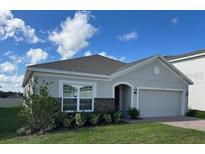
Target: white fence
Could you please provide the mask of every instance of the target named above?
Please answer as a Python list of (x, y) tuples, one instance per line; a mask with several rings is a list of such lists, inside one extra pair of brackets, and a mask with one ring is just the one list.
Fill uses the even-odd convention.
[(20, 106), (22, 103), (22, 98), (0, 98), (0, 108), (7, 108)]

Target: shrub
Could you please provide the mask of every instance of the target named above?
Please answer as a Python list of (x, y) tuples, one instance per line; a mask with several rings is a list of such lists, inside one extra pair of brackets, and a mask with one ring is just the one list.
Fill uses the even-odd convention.
[(204, 120), (205, 116), (205, 111), (197, 111), (196, 115), (194, 116), (198, 118), (203, 118)]
[(139, 117), (140, 113), (140, 111), (138, 109), (134, 108), (128, 108), (127, 114), (129, 115), (131, 119), (137, 119)]
[(75, 116), (75, 122), (78, 127), (80, 127), (84, 126), (87, 120), (87, 117), (81, 113), (76, 113)]
[(119, 123), (121, 120), (121, 112), (119, 111), (113, 111), (112, 114), (112, 121), (115, 123)]
[(32, 133), (32, 129), (31, 131), (30, 127), (26, 126), (22, 127), (21, 128), (16, 131), (18, 132), (16, 132), (18, 136), (28, 135)]
[(33, 132), (37, 132), (38, 131), (43, 132), (51, 130), (55, 128), (56, 128), (55, 119), (56, 115), (60, 113), (60, 104), (56, 99), (49, 96), (48, 91), (48, 87), (47, 89), (48, 83), (43, 82), (38, 92), (37, 93), (37, 89), (35, 87), (36, 82), (37, 84), (37, 80), (33, 80), (35, 81), (31, 83), (31, 89), (33, 90), (28, 91), (27, 95), (23, 97), (24, 99), (23, 105), (21, 108), (21, 114), (25, 117), (30, 128)]
[(60, 112), (60, 113), (55, 115), (54, 119), (55, 119), (56, 128), (60, 128), (64, 127), (64, 126), (63, 122), (67, 115), (65, 112)]
[(74, 120), (74, 114), (68, 113), (70, 114), (63, 112), (61, 112), (54, 117), (56, 126), (56, 128), (61, 128), (66, 127), (64, 128), (69, 128), (73, 126), (75, 118)]
[(112, 119), (111, 114), (107, 113), (106, 113), (104, 114), (103, 115), (103, 122), (106, 123), (111, 123), (112, 121)]
[(94, 114), (90, 114), (89, 119), (90, 120), (88, 120), (91, 125), (97, 125), (99, 123), (100, 115), (99, 113), (92, 113)]
[(63, 120), (63, 126), (67, 128), (71, 128), (72, 126), (73, 121), (74, 123), (75, 118), (71, 115), (66, 115)]
[(195, 116), (196, 115), (198, 110), (189, 109), (187, 113), (185, 114), (188, 116)]

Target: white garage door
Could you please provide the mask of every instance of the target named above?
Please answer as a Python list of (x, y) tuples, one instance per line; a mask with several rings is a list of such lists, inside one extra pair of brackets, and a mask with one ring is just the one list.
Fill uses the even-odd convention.
[(182, 92), (178, 91), (157, 90), (141, 90), (143, 89), (139, 90), (139, 102), (140, 116), (143, 117), (161, 117), (176, 116), (180, 116), (181, 114), (181, 107), (182, 103), (181, 102)]

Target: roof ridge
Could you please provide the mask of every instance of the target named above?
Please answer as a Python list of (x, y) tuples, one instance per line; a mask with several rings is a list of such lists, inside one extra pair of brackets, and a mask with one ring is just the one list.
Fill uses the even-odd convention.
[(127, 64), (127, 63), (114, 59), (113, 59), (109, 57), (104, 56), (97, 54), (92, 54), (94, 55), (85, 56), (77, 57), (69, 59), (62, 60), (58, 60), (49, 62), (36, 64), (30, 65), (27, 67), (33, 67), (41, 65), (51, 64), (56, 63), (68, 61), (71, 61), (81, 59), (92, 57), (98, 57), (96, 56), (100, 57), (104, 57), (103, 58), (118, 62), (122, 63), (123, 64)]
[(195, 50), (190, 52), (186, 52), (181, 54), (169, 55), (164, 56), (164, 58), (168, 59), (169, 60), (173, 60), (179, 58), (181, 58), (185, 57), (192, 56), (199, 54), (205, 53), (205, 48), (197, 50)]
[(144, 59), (139, 59), (126, 64), (121, 67), (114, 72), (112, 73), (115, 73), (123, 70), (136, 64), (145, 60), (149, 59), (153, 57), (160, 56), (160, 54), (155, 54), (155, 55), (143, 58)]
[(42, 63), (40, 63), (27, 66), (30, 67), (41, 65), (54, 63), (67, 61), (70, 60), (75, 60), (87, 57), (95, 56), (97, 55), (90, 55), (88, 56), (74, 57), (75, 58), (67, 59), (59, 60), (53, 61)]

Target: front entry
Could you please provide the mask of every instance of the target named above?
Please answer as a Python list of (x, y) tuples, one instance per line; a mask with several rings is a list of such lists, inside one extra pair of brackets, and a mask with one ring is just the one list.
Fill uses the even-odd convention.
[(131, 87), (128, 85), (124, 84), (120, 84), (116, 86), (115, 87), (115, 109), (121, 111), (123, 116), (126, 116), (127, 114), (128, 108), (131, 107)]

